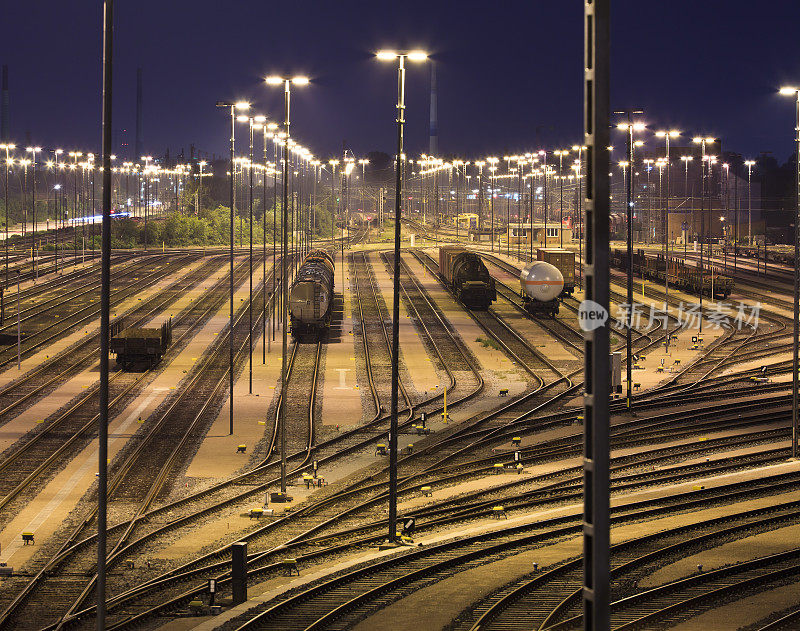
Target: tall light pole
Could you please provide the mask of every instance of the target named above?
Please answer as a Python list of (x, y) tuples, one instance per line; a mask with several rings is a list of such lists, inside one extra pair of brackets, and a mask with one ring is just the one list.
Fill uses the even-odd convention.
[(748, 170), (748, 245), (751, 246), (753, 242), (752, 237), (752, 209), (751, 182), (752, 168), (757, 163), (753, 160), (746, 160), (744, 163)]
[[(663, 242), (665, 267), (665, 304), (668, 299), (668, 290), (669, 286), (668, 279), (668, 273), (669, 265), (668, 256), (669, 252), (668, 247), (668, 226), (669, 208), (670, 186), (670, 138), (677, 138), (681, 133), (676, 130), (661, 130), (656, 132), (657, 137), (664, 138), (665, 142), (665, 162), (666, 188), (665, 203), (662, 207), (663, 217)], [(669, 335), (667, 335), (666, 342), (667, 351), (669, 344)]]
[[(796, 201), (795, 205), (794, 238), (795, 261), (794, 270), (793, 352), (792, 369), (793, 373), (792, 404), (792, 458), (797, 458), (798, 408), (798, 370), (800, 369), (798, 341), (800, 334), (800, 268), (797, 263), (800, 259), (800, 162), (796, 162), (795, 169)], [(780, 89), (780, 94), (794, 96), (796, 101), (796, 125), (795, 129), (796, 153), (797, 159), (800, 160), (800, 88), (794, 87), (784, 87)]]
[(5, 152), (5, 168), (4, 191), (5, 219), (5, 237), (4, 241), (5, 245), (5, 288), (7, 289), (9, 280), (8, 277), (8, 265), (9, 261), (8, 257), (9, 221), (8, 211), (9, 197), (9, 169), (11, 162), (9, 152), (15, 148), (15, 144), (11, 143), (2, 143), (0, 146)]
[(42, 150), (41, 147), (28, 147), (26, 151), (32, 153), (32, 219), (33, 223), (32, 244), (31, 250), (32, 252), (32, 265), (34, 273), (34, 277), (38, 279), (38, 273), (36, 263), (36, 228), (37, 228), (36, 213), (36, 154)]
[(273, 86), (284, 85), (284, 139), (283, 186), (281, 269), (281, 277), (283, 301), (281, 319), (282, 325), (281, 393), (279, 414), (281, 434), (281, 494), (285, 496), (286, 490), (286, 400), (288, 333), (288, 268), (287, 264), (288, 254), (288, 197), (289, 163), (290, 119), (290, 103), (291, 85), (306, 85), (310, 82), (307, 77), (298, 76), (291, 78), (276, 76), (270, 76), (265, 79), (267, 84)]
[(483, 183), (482, 174), (483, 168), (486, 162), (482, 160), (478, 161), (474, 161), (474, 165), (478, 168), (478, 227), (479, 235), (483, 228)]
[(494, 223), (494, 201), (495, 195), (494, 190), (496, 179), (495, 175), (497, 168), (497, 163), (499, 162), (499, 158), (495, 157), (489, 157), (485, 160), (490, 164), (489, 171), (490, 169), (490, 196), (491, 218), (491, 251), (494, 251), (495, 230)]
[(569, 150), (557, 150), (553, 152), (559, 159), (559, 173), (558, 171), (559, 182), (560, 228), (559, 226), (560, 246), (563, 250), (563, 158), (569, 154)]
[(633, 314), (633, 277), (632, 216), (634, 203), (632, 182), (633, 178), (634, 143), (633, 136), (635, 131), (643, 131), (645, 127), (643, 123), (634, 123), (632, 119), (634, 114), (641, 114), (641, 110), (624, 110), (613, 113), (626, 115), (627, 121), (616, 125), (618, 129), (626, 132), (627, 164), (629, 171), (626, 186), (627, 245), (628, 266), (627, 281), (627, 294), (628, 312), (626, 332), (626, 351), (627, 357), (626, 374), (627, 380), (626, 403), (629, 410), (632, 406), (632, 336)]
[(572, 150), (577, 152), (577, 159), (575, 162), (574, 167), (578, 188), (578, 207), (579, 229), (579, 289), (582, 289), (583, 263), (583, 254), (582, 252), (584, 227), (582, 206), (582, 154), (586, 147), (582, 145), (572, 146)]
[(252, 360), (252, 337), (253, 323), (252, 304), (253, 282), (253, 233), (254, 229), (253, 218), (253, 174), (255, 166), (254, 159), (254, 131), (262, 129), (266, 121), (266, 117), (262, 115), (251, 116), (241, 115), (236, 118), (240, 122), (244, 122), (248, 123), (249, 131), (249, 193), (248, 197), (249, 205), (249, 290), (248, 307), (249, 325), (248, 338), (249, 360), (249, 394), (252, 394), (253, 371)]
[(229, 232), (230, 240), (229, 263), (229, 299), (230, 303), (229, 322), (229, 434), (233, 436), (234, 428), (234, 343), (233, 330), (234, 308), (234, 255), (233, 251), (234, 243), (234, 168), (235, 146), (235, 133), (236, 111), (244, 111), (249, 109), (250, 104), (244, 101), (236, 102), (230, 102), (218, 101), (215, 106), (229, 108), (231, 125), (230, 148), (229, 184), (230, 217)]
[[(700, 290), (699, 303), (700, 307), (699, 330), (701, 336), (703, 321), (702, 314), (704, 274), (704, 248), (705, 226), (705, 214), (704, 210), (705, 198), (705, 177), (706, 179), (705, 164), (708, 157), (706, 154), (706, 145), (714, 142), (716, 140), (711, 137), (702, 137), (698, 136), (693, 138), (693, 143), (701, 145), (701, 205), (700, 210), (701, 218), (700, 241), (700, 264), (699, 268), (700, 276)], [(711, 296), (712, 301), (714, 296)]]
[(390, 432), (389, 438), (390, 466), (388, 532), (390, 544), (396, 542), (397, 494), (397, 455), (399, 364), (399, 317), (401, 218), (402, 181), (403, 177), (402, 168), (405, 98), (405, 60), (420, 62), (427, 60), (427, 54), (422, 51), (399, 52), (391, 51), (380, 51), (376, 57), (382, 61), (398, 60), (397, 106), (397, 143), (396, 168), (395, 221), (392, 336), (391, 401)]

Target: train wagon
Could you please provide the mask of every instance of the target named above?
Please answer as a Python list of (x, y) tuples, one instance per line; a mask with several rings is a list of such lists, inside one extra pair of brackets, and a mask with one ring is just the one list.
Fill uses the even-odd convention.
[(563, 287), (561, 293), (561, 297), (571, 296), (575, 289), (575, 253), (569, 250), (558, 248), (539, 248), (537, 251), (537, 260), (543, 261), (552, 265), (560, 271), (563, 278)]
[(536, 260), (527, 264), (520, 272), (521, 293), (525, 309), (530, 313), (536, 315), (542, 314), (555, 317), (559, 311), (560, 303), (559, 298), (563, 295), (564, 279), (561, 272), (556, 266), (541, 260)]
[(460, 246), (442, 246), (439, 250), (439, 268), (441, 277), (459, 300), (467, 307), (473, 309), (487, 309), (496, 298), (495, 282), (489, 273), (484, 262), (478, 254)]
[(151, 368), (159, 363), (172, 341), (172, 322), (171, 318), (159, 328), (122, 328), (118, 323), (115, 328), (119, 330), (110, 338), (110, 352), (116, 354), (116, 363), (125, 370), (130, 370), (134, 368)]
[(289, 308), (291, 323), (291, 334), (298, 339), (303, 333), (318, 333), (327, 329), (330, 324), (334, 293), (334, 263), (332, 257), (326, 252), (322, 250), (315, 250), (307, 255), (298, 271), (289, 291)]
[[(724, 299), (728, 297), (734, 288), (734, 282), (731, 277), (721, 273), (717, 267), (706, 263), (702, 275), (698, 267), (691, 265), (686, 265), (684, 261), (676, 258), (670, 258), (668, 272), (663, 254), (653, 255), (645, 254), (643, 250), (633, 252), (633, 274), (642, 278), (653, 280), (660, 283), (664, 283), (667, 272), (670, 285), (685, 292), (697, 295), (706, 295)], [(610, 260), (611, 265), (623, 271), (627, 271), (628, 265), (627, 250), (614, 250), (611, 255)]]

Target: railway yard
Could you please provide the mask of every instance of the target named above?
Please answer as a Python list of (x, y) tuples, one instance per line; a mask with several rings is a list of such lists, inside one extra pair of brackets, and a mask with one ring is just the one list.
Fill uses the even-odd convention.
[[(449, 277), (440, 275), (440, 245), (423, 225), (408, 223), (417, 244), (405, 243), (399, 264), (401, 293), (397, 527), (403, 545), (384, 546), (387, 531), (388, 431), (391, 393), (391, 315), (393, 251), (356, 229), (346, 248), (315, 257), (325, 283), (333, 266), (331, 303), (313, 317), (325, 326), (288, 335), (287, 389), (280, 389), (281, 331), (276, 320), (274, 259), (255, 257), (251, 284), (246, 250), (234, 251), (234, 319), (229, 325), (228, 253), (212, 250), (117, 251), (113, 254), (111, 308), (116, 335), (132, 343), (125, 330), (152, 330), (158, 354), (139, 367), (113, 365), (110, 381), (107, 614), (108, 629), (441, 629), (471, 631), (502, 629), (581, 629), (583, 336), (576, 317), (582, 285), (561, 299), (557, 316), (534, 311), (520, 292), (520, 274), (531, 257), (489, 246), (450, 248)], [(632, 408), (625, 401), (624, 274), (612, 270), (612, 350), (621, 351), (623, 388), (611, 405), (612, 629), (796, 629), (800, 624), (798, 521), (800, 510), (800, 463), (791, 460), (791, 269), (774, 261), (766, 277), (742, 254), (727, 298), (754, 318), (720, 318), (720, 302), (707, 297), (702, 334), (679, 311), (697, 298), (671, 286), (664, 310), (664, 286), (655, 280), (635, 280), (639, 317), (633, 320)], [(94, 627), (99, 303), (97, 258), (40, 262), (38, 281), (21, 256), (19, 293), (5, 298), (0, 347), (0, 587), (0, 629), (86, 629)], [(234, 606), (231, 545), (246, 541), (247, 599)], [(487, 289), (469, 285), (471, 309), (458, 300), (468, 287), (452, 278), (460, 268), (479, 269)], [(228, 365), (231, 334), (235, 353), (233, 432), (229, 433)], [(285, 452), (278, 432), (281, 401), (286, 409)], [(287, 494), (281, 495), (281, 455), (286, 461)], [(464, 248), (470, 251), (469, 265), (457, 263)]]

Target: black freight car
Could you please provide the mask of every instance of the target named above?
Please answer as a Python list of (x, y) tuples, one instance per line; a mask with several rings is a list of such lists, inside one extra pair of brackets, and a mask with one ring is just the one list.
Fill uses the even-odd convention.
[(297, 338), (304, 333), (317, 333), (326, 330), (330, 324), (334, 295), (334, 263), (332, 257), (326, 252), (322, 250), (314, 250), (306, 256), (291, 286), (289, 294), (289, 309), (291, 321), (291, 334)]
[[(131, 328), (123, 329), (112, 335), (110, 342), (110, 352), (116, 354), (116, 363), (125, 370), (136, 368), (150, 368), (159, 363), (171, 343), (172, 337), (172, 323), (171, 318), (159, 328)], [(119, 325), (113, 328), (120, 329)]]
[(495, 283), (481, 257), (476, 253), (459, 246), (442, 246), (439, 250), (439, 258), (440, 274), (456, 296), (466, 307), (476, 309), (487, 309), (496, 298)]

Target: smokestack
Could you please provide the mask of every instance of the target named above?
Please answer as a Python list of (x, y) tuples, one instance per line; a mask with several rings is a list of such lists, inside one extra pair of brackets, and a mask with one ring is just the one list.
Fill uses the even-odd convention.
[(436, 69), (435, 62), (431, 62), (431, 77), (430, 100), (430, 120), (429, 143), (429, 153), (434, 156), (438, 156), (438, 117), (437, 94)]
[(2, 94), (0, 102), (0, 140), (6, 142), (10, 140), (9, 119), (9, 100), (8, 77), (8, 65), (2, 65)]
[(137, 67), (136, 82), (136, 124), (135, 129), (134, 160), (139, 160), (144, 151), (142, 137), (142, 69)]

